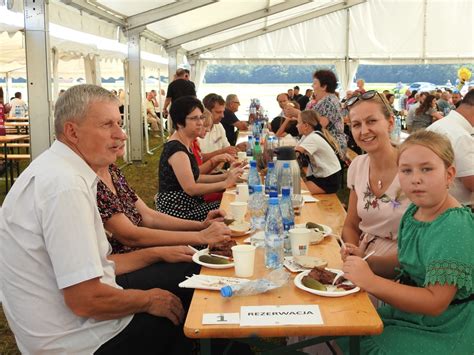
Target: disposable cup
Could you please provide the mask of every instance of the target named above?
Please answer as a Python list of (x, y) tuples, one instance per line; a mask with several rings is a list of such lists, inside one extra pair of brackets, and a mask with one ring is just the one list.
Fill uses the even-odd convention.
[(232, 216), (234, 220), (239, 222), (243, 221), (247, 210), (247, 202), (235, 201), (230, 203), (230, 209)]
[(249, 196), (249, 192), (248, 185), (246, 184), (239, 184), (237, 185), (236, 186), (236, 201), (243, 202), (248, 202)]
[(236, 245), (231, 248), (233, 256), (234, 262), (235, 275), (238, 277), (251, 277), (254, 272), (254, 267), (255, 253), (256, 247), (252, 245), (245, 245)]
[(309, 246), (311, 234), (311, 230), (304, 228), (295, 228), (289, 230), (289, 235), (292, 253), (293, 256), (300, 256), (307, 255), (308, 253)]

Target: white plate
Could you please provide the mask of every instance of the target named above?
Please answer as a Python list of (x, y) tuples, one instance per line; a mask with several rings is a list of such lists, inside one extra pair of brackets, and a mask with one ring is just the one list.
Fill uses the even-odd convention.
[(239, 237), (247, 235), (253, 232), (255, 230), (251, 229), (251, 224), (248, 222), (244, 222), (247, 226), (248, 229), (244, 231), (240, 231), (234, 230), (231, 228), (233, 226), (231, 225), (228, 226), (231, 231), (231, 236), (234, 237)]
[(199, 256), (206, 254), (210, 254), (208, 248), (205, 249), (201, 250), (193, 255), (192, 260), (199, 265), (214, 269), (222, 269), (234, 267), (234, 263), (232, 262), (228, 264), (211, 264), (203, 262), (199, 260)]
[[(286, 256), (285, 255), (283, 264), (289, 271), (294, 272), (300, 272), (310, 270), (313, 268), (308, 268), (303, 266), (299, 264), (295, 261), (293, 256)], [(318, 258), (319, 259), (323, 262), (325, 267), (328, 263), (322, 259)]]
[[(326, 225), (320, 223), (316, 223), (323, 227), (324, 231), (324, 232), (323, 236), (326, 237), (332, 234), (332, 228)], [(306, 228), (306, 223), (302, 223), (304, 224), (296, 224), (295, 227), (298, 228)]]
[[(346, 291), (345, 290), (339, 291), (321, 291), (313, 289), (307, 287), (302, 284), (302, 278), (310, 273), (311, 270), (307, 270), (302, 272), (295, 277), (294, 282), (295, 286), (303, 290), (316, 295), (327, 297), (340, 297), (352, 294), (360, 291), (360, 287), (354, 287), (356, 288)], [(341, 273), (341, 270), (327, 268), (325, 269), (336, 273)], [(350, 281), (345, 281), (344, 284), (351, 284)], [(324, 285), (327, 286), (329, 285)]]
[(194, 275), (188, 278), (184, 281), (178, 284), (179, 287), (184, 288), (192, 288), (210, 290), (215, 290), (219, 291), (223, 287), (227, 285), (234, 285), (241, 284), (245, 282), (249, 281), (249, 279), (241, 278), (227, 277), (223, 277), (208, 275)]

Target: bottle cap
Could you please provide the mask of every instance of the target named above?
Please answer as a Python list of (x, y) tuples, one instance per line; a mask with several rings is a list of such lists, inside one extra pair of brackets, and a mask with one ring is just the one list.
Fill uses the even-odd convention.
[(282, 187), (281, 192), (282, 190), (282, 195), (285, 196), (289, 196), (290, 194), (290, 187)]
[(232, 293), (232, 288), (229, 286), (225, 286), (220, 289), (221, 296), (222, 295), (224, 297), (231, 297), (233, 292)]
[(268, 162), (268, 168), (274, 168), (274, 162)]
[(270, 191), (269, 193), (269, 197), (272, 198), (278, 197), (278, 192), (276, 191)]
[(269, 205), (278, 205), (279, 201), (277, 197), (273, 197), (269, 198)]
[(250, 166), (252, 167), (256, 167), (257, 166), (257, 162), (254, 160), (250, 160)]
[(259, 137), (255, 137), (255, 142), (258, 143), (260, 142), (260, 138)]
[(290, 166), (291, 165), (287, 162), (286, 162), (284, 163), (283, 164), (283, 168), (289, 168)]

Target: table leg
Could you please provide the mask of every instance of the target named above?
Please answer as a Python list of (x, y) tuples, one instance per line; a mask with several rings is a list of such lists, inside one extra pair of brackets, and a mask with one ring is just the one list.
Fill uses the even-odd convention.
[(360, 336), (350, 336), (349, 339), (349, 351), (351, 355), (359, 355), (360, 353)]
[(4, 162), (5, 172), (4, 170), (5, 176), (5, 196), (8, 192), (8, 176), (9, 172), (8, 169), (7, 152), (7, 144), (5, 141), (4, 146)]

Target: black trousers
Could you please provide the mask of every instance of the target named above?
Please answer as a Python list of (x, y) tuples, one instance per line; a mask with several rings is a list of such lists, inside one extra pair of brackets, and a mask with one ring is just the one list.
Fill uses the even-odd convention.
[[(168, 318), (158, 317), (146, 313), (134, 314), (133, 319), (123, 331), (101, 346), (95, 353), (100, 355), (111, 354), (117, 355), (126, 354), (191, 354), (192, 342), (183, 335), (182, 325), (176, 327)], [(186, 313), (189, 307), (194, 289), (183, 289), (178, 287), (179, 283), (184, 280), (186, 276), (190, 276), (194, 273), (199, 273), (199, 265), (192, 263), (157, 263), (128, 274), (121, 275), (116, 278), (117, 283), (125, 289), (136, 289), (147, 290), (153, 288), (160, 288), (170, 291), (180, 298)]]

